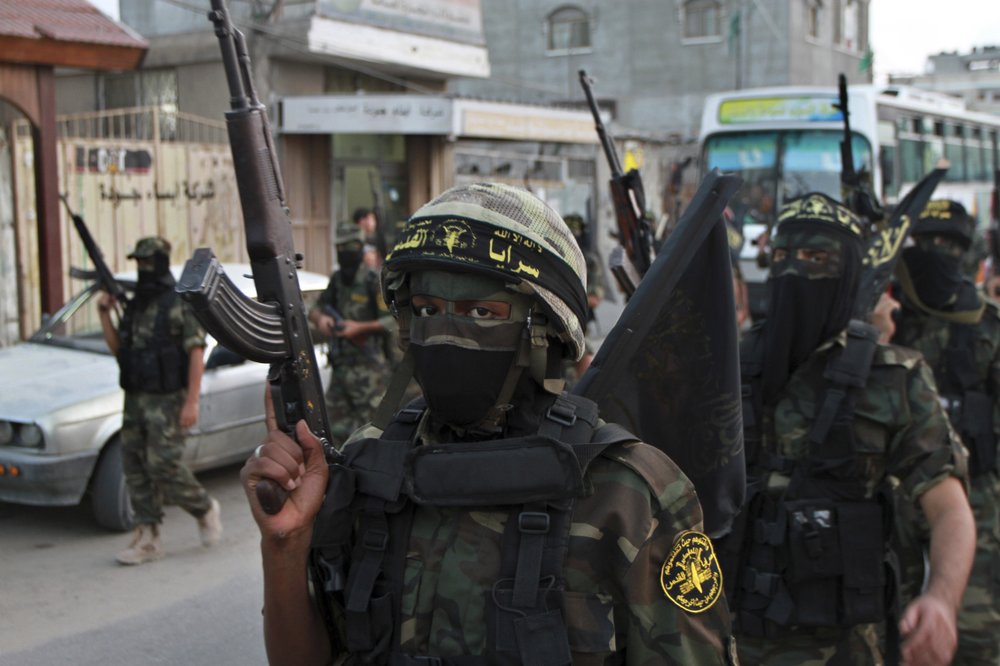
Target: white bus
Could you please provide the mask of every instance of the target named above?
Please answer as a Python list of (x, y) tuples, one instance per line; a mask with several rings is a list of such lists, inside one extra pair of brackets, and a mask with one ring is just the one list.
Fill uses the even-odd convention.
[[(751, 288), (764, 278), (749, 259), (757, 254), (751, 243), (773, 220), (775, 213), (785, 201), (815, 190), (841, 198), (839, 144), (844, 132), (841, 112), (832, 106), (837, 100), (836, 87), (799, 87), (751, 89), (710, 95), (705, 104), (700, 132), (701, 164), (704, 172), (716, 167), (724, 171), (739, 173), (746, 181), (731, 206), (746, 226), (743, 268)], [(951, 164), (944, 182), (935, 190), (935, 198), (951, 198), (962, 202), (984, 228), (989, 222), (994, 170), (1000, 170), (1000, 116), (968, 111), (963, 100), (914, 88), (861, 85), (848, 88), (855, 169), (866, 171), (881, 202), (893, 204), (943, 157)]]

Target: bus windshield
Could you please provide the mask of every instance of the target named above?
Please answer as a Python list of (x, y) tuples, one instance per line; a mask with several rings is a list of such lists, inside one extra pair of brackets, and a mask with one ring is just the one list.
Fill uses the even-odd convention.
[[(706, 170), (718, 168), (724, 172), (737, 172), (746, 181), (734, 201), (735, 212), (742, 221), (771, 224), (776, 210), (785, 202), (811, 192), (821, 192), (837, 199), (841, 198), (840, 170), (841, 162), (839, 144), (843, 133), (833, 130), (783, 130), (779, 131), (753, 131), (719, 134), (708, 137), (705, 142), (704, 155)], [(872, 150), (868, 140), (855, 133), (852, 141), (855, 170), (872, 172)]]

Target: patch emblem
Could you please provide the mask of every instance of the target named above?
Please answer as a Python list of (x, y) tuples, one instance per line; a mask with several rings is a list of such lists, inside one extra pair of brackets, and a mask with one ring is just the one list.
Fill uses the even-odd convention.
[(710, 539), (706, 535), (696, 531), (685, 531), (679, 535), (661, 570), (660, 582), (663, 590), (668, 599), (687, 612), (694, 613), (704, 612), (713, 606), (720, 596), (723, 588), (722, 573)]

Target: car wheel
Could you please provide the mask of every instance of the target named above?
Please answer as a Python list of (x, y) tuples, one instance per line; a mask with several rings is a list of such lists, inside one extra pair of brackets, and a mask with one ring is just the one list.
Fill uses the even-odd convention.
[(125, 480), (122, 464), (121, 442), (116, 437), (106, 445), (98, 462), (92, 485), (92, 507), (95, 520), (100, 526), (117, 531), (126, 531), (132, 528), (134, 516)]

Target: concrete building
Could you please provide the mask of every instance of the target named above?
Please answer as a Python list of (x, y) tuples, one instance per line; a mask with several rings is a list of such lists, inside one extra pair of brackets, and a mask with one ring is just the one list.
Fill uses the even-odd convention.
[(969, 109), (1000, 115), (1000, 46), (993, 45), (973, 48), (970, 53), (944, 52), (930, 56), (927, 60), (926, 73), (919, 75), (890, 75), (890, 83), (911, 85), (924, 89), (944, 93), (962, 98)]
[[(532, 187), (565, 212), (584, 205), (593, 197), (596, 136), (589, 113), (534, 104), (457, 99), (445, 91), (450, 77), (485, 78), (491, 71), (479, 0), (411, 0), (404, 3), (375, 0), (281, 0), (229, 1), (234, 23), (245, 33), (258, 96), (268, 107), (278, 146), (297, 245), (305, 249), (306, 269), (329, 271), (333, 260), (332, 235), (337, 220), (347, 219), (356, 207), (370, 206), (377, 191), (390, 234), (415, 208), (454, 183), (488, 176)], [(149, 40), (150, 48), (142, 70), (133, 74), (63, 76), (58, 93), (59, 113), (154, 104), (162, 109), (221, 119), (230, 102), (217, 39), (204, 13), (185, 2), (121, 0), (121, 20)], [(470, 157), (484, 139), (509, 146), (505, 159), (488, 163)]]
[(483, 0), (483, 15), (491, 69), (490, 78), (449, 80), (449, 90), (460, 95), (540, 103), (583, 104), (577, 73), (582, 67), (596, 80), (595, 91), (601, 106), (612, 111), (616, 124), (685, 141), (696, 136), (704, 99), (708, 93), (741, 88), (784, 85), (835, 85), (838, 73), (844, 72), (852, 83), (871, 82), (871, 70), (860, 71), (868, 46), (868, 0), (631, 0), (623, 3), (592, 0)]

